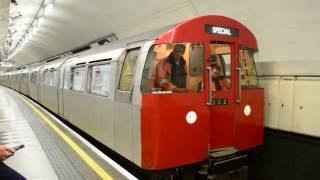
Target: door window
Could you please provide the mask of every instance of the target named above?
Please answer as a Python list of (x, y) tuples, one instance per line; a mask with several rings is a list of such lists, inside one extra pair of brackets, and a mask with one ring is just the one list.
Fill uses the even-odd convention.
[(221, 91), (219, 90), (227, 91), (231, 89), (231, 46), (227, 44), (214, 43), (210, 44), (210, 49), (211, 53), (209, 59), (210, 64), (212, 72), (211, 78), (212, 82), (212, 91)]

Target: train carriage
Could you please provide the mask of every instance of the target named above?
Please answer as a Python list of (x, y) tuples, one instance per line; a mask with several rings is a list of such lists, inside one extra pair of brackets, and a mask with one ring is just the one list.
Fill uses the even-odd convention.
[[(55, 62), (47, 63), (40, 70), (39, 66), (30, 70), (30, 96), (50, 109), (63, 117), (68, 121), (110, 148), (142, 169), (154, 171), (176, 168), (192, 164), (200, 164), (217, 157), (225, 157), (257, 147), (263, 143), (264, 94), (263, 89), (258, 88), (257, 75), (255, 68), (254, 56), (258, 51), (256, 39), (249, 29), (240, 23), (227, 17), (210, 15), (195, 18), (173, 26), (166, 27), (156, 31), (89, 50), (76, 56), (62, 58)], [(159, 86), (158, 78), (159, 64), (170, 57), (177, 45), (183, 46), (184, 50), (180, 53), (184, 60), (184, 82), (182, 87), (175, 86), (171, 83), (170, 88)], [(215, 84), (212, 79), (213, 66), (219, 66), (221, 70), (219, 75), (229, 83), (228, 89), (220, 90), (213, 88)], [(169, 67), (179, 67), (172, 63)], [(50, 79), (54, 79), (54, 83), (50, 83)], [(167, 79), (172, 77), (166, 74)], [(45, 77), (40, 80), (40, 76)]]
[(21, 73), (22, 70), (18, 70), (14, 72), (13, 75), (12, 81), (11, 85), (12, 83), (12, 88), (17, 91), (20, 91), (20, 87)]
[(59, 107), (57, 89), (58, 91), (58, 79), (59, 69), (61, 65), (64, 61), (66, 59), (62, 58), (56, 59), (58, 60), (48, 62), (42, 66), (42, 67), (39, 71), (39, 76), (40, 80), (38, 84), (39, 88), (39, 97), (38, 102), (49, 108), (52, 111), (57, 114), (58, 114), (58, 109)]
[(41, 69), (42, 65), (38, 64), (38, 65), (30, 67), (28, 73), (30, 78), (29, 85), (29, 96), (36, 101), (40, 102), (39, 101), (39, 87), (40, 79), (39, 70)]
[(19, 91), (24, 94), (27, 95), (29, 94), (29, 84), (28, 86), (29, 78), (29, 73), (28, 75), (29, 68), (25, 68), (21, 70), (21, 74), (19, 84), (20, 89)]

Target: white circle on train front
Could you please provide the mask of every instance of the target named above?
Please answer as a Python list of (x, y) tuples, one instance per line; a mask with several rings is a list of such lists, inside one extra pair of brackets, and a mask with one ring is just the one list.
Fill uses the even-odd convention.
[(197, 114), (193, 111), (191, 111), (187, 113), (186, 117), (186, 121), (190, 124), (191, 124), (195, 123), (197, 119)]
[(247, 117), (248, 116), (251, 114), (251, 109), (250, 105), (246, 105), (244, 109), (244, 113)]

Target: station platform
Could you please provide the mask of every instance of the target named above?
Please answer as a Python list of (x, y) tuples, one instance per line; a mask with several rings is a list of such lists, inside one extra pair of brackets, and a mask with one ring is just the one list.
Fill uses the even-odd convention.
[(76, 180), (87, 179), (136, 179), (135, 177), (80, 136), (40, 106), (19, 93), (0, 85), (0, 144), (5, 144), (9, 146), (13, 146), (19, 144), (24, 144), (25, 147), (15, 152), (15, 155), (3, 162), (30, 180), (54, 180), (58, 179), (63, 180), (78, 179)]

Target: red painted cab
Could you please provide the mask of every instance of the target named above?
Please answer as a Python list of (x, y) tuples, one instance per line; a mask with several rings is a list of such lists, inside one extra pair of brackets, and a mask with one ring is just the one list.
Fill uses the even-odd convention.
[(230, 148), (240, 152), (261, 145), (263, 141), (263, 112), (264, 94), (263, 89), (257, 88), (257, 78), (254, 60), (254, 54), (258, 52), (257, 42), (253, 34), (242, 24), (232, 19), (221, 16), (203, 16), (183, 22), (160, 36), (154, 41), (154, 45), (150, 48), (144, 69), (142, 83), (141, 133), (142, 151), (142, 169), (159, 170), (200, 162), (208, 158), (210, 153)]

